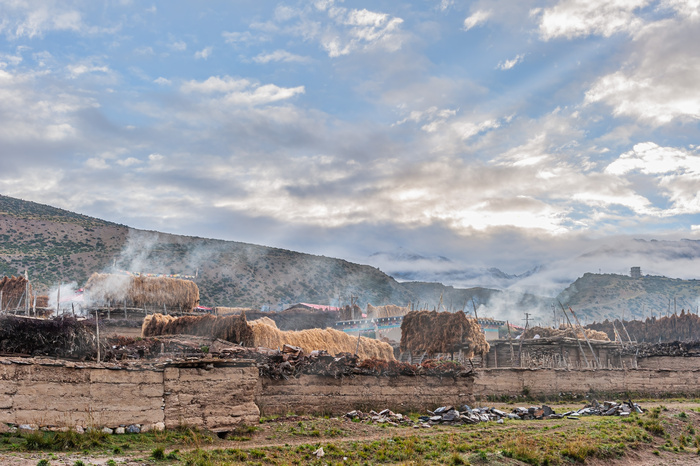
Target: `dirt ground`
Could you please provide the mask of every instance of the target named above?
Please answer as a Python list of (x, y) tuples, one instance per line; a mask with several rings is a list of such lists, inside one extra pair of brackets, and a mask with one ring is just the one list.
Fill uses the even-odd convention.
[[(240, 436), (228, 434), (234, 438), (216, 439), (212, 443), (173, 445), (166, 446), (166, 452), (178, 448), (182, 452), (196, 448), (211, 449), (225, 449), (229, 448), (248, 449), (270, 447), (292, 447), (304, 444), (321, 444), (353, 442), (369, 442), (401, 436), (406, 437), (412, 436), (427, 437), (472, 429), (483, 430), (494, 429), (494, 423), (480, 424), (465, 427), (439, 426), (417, 429), (406, 427), (399, 428), (354, 422), (341, 418), (322, 418), (307, 416), (291, 416), (289, 417), (266, 420), (257, 426), (257, 431)], [(129, 449), (127, 453), (116, 455), (109, 452), (86, 452), (64, 453), (38, 452), (0, 452), (0, 465), (35, 466), (42, 459), (47, 459), (50, 465), (73, 465), (80, 460), (87, 465), (106, 465), (112, 459), (116, 464), (130, 466), (159, 464), (154, 460), (149, 458), (150, 450)], [(700, 456), (695, 448), (680, 452), (665, 451), (659, 448), (665, 440), (655, 437), (653, 444), (644, 444), (636, 450), (629, 450), (623, 458), (590, 459), (584, 463), (593, 466), (674, 465), (700, 465)], [(691, 401), (650, 401), (639, 403), (647, 410), (660, 406), (667, 407), (666, 418), (672, 418), (683, 412), (687, 413), (693, 424), (700, 425), (700, 413), (693, 411), (700, 408), (700, 403)], [(524, 429), (552, 428), (554, 420), (536, 421), (514, 421), (510, 425), (519, 425)], [(477, 464), (523, 465), (524, 463), (513, 459), (499, 458), (497, 462), (484, 461)], [(580, 408), (581, 404), (552, 405), (558, 413), (572, 408)], [(560, 428), (564, 432), (576, 425), (576, 421), (563, 422)], [(497, 403), (488, 405), (509, 411), (515, 406)], [(160, 464), (178, 464), (171, 461)], [(433, 464), (423, 460), (420, 464)], [(669, 424), (668, 429), (675, 428)]]

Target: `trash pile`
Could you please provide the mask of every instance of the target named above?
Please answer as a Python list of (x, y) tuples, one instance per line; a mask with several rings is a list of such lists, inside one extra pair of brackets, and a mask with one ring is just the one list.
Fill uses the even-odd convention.
[(393, 360), (386, 360), (371, 358), (362, 360), (356, 355), (345, 352), (332, 355), (323, 350), (316, 350), (306, 354), (301, 347), (284, 344), (280, 350), (261, 347), (249, 347), (234, 345), (221, 339), (190, 335), (165, 335), (156, 337), (134, 338), (119, 336), (108, 338), (103, 361), (115, 361), (141, 359), (222, 359), (243, 359), (252, 360), (258, 368), (260, 376), (276, 380), (294, 378), (303, 374), (327, 376), (337, 378), (356, 375), (364, 375), (392, 377), (402, 375), (406, 376), (467, 377), (472, 375), (473, 369), (451, 361), (426, 360), (420, 366)]
[(472, 408), (468, 405), (464, 405), (458, 409), (453, 406), (443, 406), (432, 411), (428, 411), (429, 415), (420, 416), (416, 422), (401, 414), (394, 413), (388, 409), (378, 412), (373, 410), (367, 413), (356, 410), (346, 413), (345, 417), (351, 420), (357, 420), (373, 423), (385, 423), (393, 426), (406, 425), (416, 428), (426, 428), (436, 425), (451, 425), (474, 424), (491, 421), (502, 423), (506, 420), (519, 420), (570, 419), (577, 419), (583, 416), (590, 416), (594, 415), (603, 416), (629, 416), (632, 412), (643, 413), (643, 409), (636, 403), (631, 401), (621, 402), (605, 401), (602, 405), (595, 400), (578, 410), (561, 413), (557, 413), (549, 406), (516, 407), (509, 413), (492, 407)]
[(562, 414), (570, 419), (575, 419), (576, 417), (592, 415), (605, 416), (629, 416), (633, 411), (640, 414), (645, 411), (636, 403), (634, 403), (630, 400), (623, 402), (606, 401), (601, 405), (595, 398), (591, 403), (576, 411), (572, 411)]
[[(400, 425), (414, 426), (414, 422), (409, 418), (399, 413), (395, 413), (388, 409), (384, 409), (378, 413), (372, 409), (368, 414), (358, 410), (354, 410), (345, 414), (345, 417), (353, 420), (357, 419), (363, 421), (382, 424), (385, 423), (397, 427)], [(429, 425), (424, 426), (429, 428)]]
[(334, 356), (323, 350), (316, 350), (306, 355), (301, 348), (290, 345), (284, 345), (281, 351), (260, 347), (256, 348), (238, 347), (232, 347), (221, 350), (218, 356), (222, 358), (238, 358), (251, 359), (256, 362), (261, 376), (277, 380), (296, 377), (302, 374), (329, 376), (337, 378), (346, 376), (359, 375), (385, 376), (390, 377), (401, 375), (412, 376), (464, 377), (472, 375), (472, 369), (453, 362), (444, 362), (426, 361), (421, 365), (414, 365), (394, 360), (384, 360), (373, 358), (360, 360), (358, 356), (348, 353), (340, 353)]

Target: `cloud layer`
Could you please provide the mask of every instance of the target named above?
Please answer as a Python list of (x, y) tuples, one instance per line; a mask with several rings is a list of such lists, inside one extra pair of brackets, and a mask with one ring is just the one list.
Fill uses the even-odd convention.
[(0, 192), (143, 228), (253, 242), (366, 261), (371, 253), (404, 247), (479, 267), (499, 266), (517, 274), (549, 260), (563, 260), (590, 241), (611, 235), (695, 237), (700, 229), (700, 168), (697, 137), (700, 123), (700, 7), (696, 1), (645, 0), (529, 2), (477, 1), (467, 6), (451, 1), (411, 3), (319, 1), (231, 5), (225, 2), (146, 8), (135, 2), (117, 2), (101, 7), (91, 2), (2, 2), (0, 61)]

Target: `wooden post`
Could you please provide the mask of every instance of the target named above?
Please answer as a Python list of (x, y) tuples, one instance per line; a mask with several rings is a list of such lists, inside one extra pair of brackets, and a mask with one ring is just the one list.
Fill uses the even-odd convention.
[(107, 316), (108, 320), (111, 320), (111, 301), (108, 300), (108, 314)]
[(29, 311), (30, 307), (29, 302), (30, 298), (29, 293), (29, 284), (28, 273), (26, 269), (25, 270), (25, 303), (24, 301), (25, 307), (25, 315), (29, 317)]
[(97, 348), (97, 362), (101, 362), (100, 347), (100, 342), (99, 321), (99, 312), (96, 308), (95, 312), (96, 328)]
[(581, 345), (580, 341), (576, 335), (576, 331), (571, 323), (571, 322), (564, 308), (562, 303), (559, 301), (559, 303), (565, 316), (568, 323), (573, 332), (575, 338), (578, 344), (580, 351), (584, 358), (587, 367), (591, 366), (590, 365)]
[(33, 308), (33, 316), (36, 317), (36, 303), (37, 297), (35, 294), (33, 301), (32, 310)]
[(600, 361), (593, 349), (591, 344), (587, 336), (583, 327), (580, 323), (577, 317), (571, 307), (569, 307), (569, 309), (575, 320), (580, 328), (591, 351), (594, 359), (598, 367), (600, 367)]
[(60, 289), (62, 285), (62, 281), (61, 283), (60, 281), (57, 294), (57, 299), (56, 314), (58, 317), (58, 315), (60, 308)]

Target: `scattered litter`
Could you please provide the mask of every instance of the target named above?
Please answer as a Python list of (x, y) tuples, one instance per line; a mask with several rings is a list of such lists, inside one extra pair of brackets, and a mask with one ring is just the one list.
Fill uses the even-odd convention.
[(601, 405), (595, 400), (579, 410), (558, 414), (548, 405), (514, 408), (510, 414), (495, 408), (484, 407), (480, 408), (472, 408), (468, 405), (464, 405), (458, 409), (452, 406), (439, 407), (433, 411), (428, 411), (429, 415), (419, 416), (417, 423), (399, 413), (398, 414), (386, 409), (378, 413), (372, 410), (368, 414), (357, 410), (346, 413), (345, 417), (352, 420), (357, 419), (367, 422), (394, 425), (392, 426), (407, 425), (416, 429), (429, 427), (433, 425), (449, 425), (476, 424), (482, 422), (495, 421), (502, 425), (506, 420), (524, 420), (565, 419), (579, 420), (583, 416), (609, 416), (613, 415), (624, 416), (629, 416), (632, 412), (643, 413), (643, 409), (636, 403), (631, 401), (621, 402), (606, 401)]

